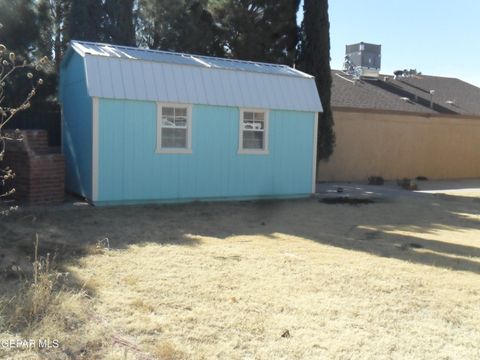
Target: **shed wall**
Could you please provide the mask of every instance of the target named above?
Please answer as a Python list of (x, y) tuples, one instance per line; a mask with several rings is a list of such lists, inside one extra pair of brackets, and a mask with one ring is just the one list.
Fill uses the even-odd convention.
[(198, 105), (192, 106), (192, 154), (156, 154), (157, 104), (153, 102), (99, 99), (99, 125), (98, 203), (154, 201), (152, 200), (172, 201), (185, 200), (304, 196), (311, 194), (313, 141), (315, 113), (290, 111), (269, 111), (269, 155), (238, 155), (239, 108)]
[(65, 185), (67, 190), (91, 199), (92, 194), (92, 99), (88, 96), (84, 64), (84, 59), (74, 52), (68, 62), (62, 70), (60, 84), (62, 108), (63, 113), (62, 128), (62, 146), (66, 164), (66, 181)]

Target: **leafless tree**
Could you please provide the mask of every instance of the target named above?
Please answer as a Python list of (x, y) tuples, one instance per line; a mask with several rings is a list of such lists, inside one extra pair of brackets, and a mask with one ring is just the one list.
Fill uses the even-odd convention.
[[(6, 184), (15, 177), (14, 170), (6, 167), (2, 166), (8, 141), (22, 141), (21, 137), (18, 132), (13, 132), (6, 133), (5, 128), (7, 124), (17, 113), (27, 110), (31, 105), (31, 100), (35, 95), (39, 86), (43, 85), (43, 80), (35, 76), (42, 68), (48, 64), (48, 59), (44, 57), (34, 62), (18, 59), (15, 53), (8, 50), (5, 45), (0, 44), (0, 215), (5, 215), (16, 209), (10, 202), (5, 200), (15, 192), (15, 189), (5, 190)], [(11, 89), (17, 75), (26, 76), (30, 83), (30, 89), (25, 90), (25, 94), (22, 100), (17, 104), (6, 104), (7, 92)], [(3, 26), (0, 23), (0, 31)]]

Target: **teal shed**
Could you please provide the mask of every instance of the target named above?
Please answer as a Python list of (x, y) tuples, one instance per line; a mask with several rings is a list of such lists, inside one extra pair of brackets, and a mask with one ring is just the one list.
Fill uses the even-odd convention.
[(66, 188), (96, 205), (151, 202), (183, 202), (199, 200), (216, 200), (306, 197), (315, 191), (317, 123), (322, 107), (313, 77), (288, 66), (218, 58), (78, 41), (71, 41), (61, 66), (59, 97), (62, 109), (62, 147), (66, 162)]

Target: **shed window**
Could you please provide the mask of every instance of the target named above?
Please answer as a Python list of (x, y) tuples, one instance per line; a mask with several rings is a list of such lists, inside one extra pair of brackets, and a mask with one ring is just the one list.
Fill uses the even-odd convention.
[(165, 104), (158, 107), (157, 140), (157, 152), (180, 153), (191, 152), (191, 110), (190, 106), (182, 105), (167, 105)]
[(268, 152), (268, 112), (264, 111), (250, 110), (245, 109), (241, 111), (239, 149), (239, 153), (244, 153), (263, 154)]

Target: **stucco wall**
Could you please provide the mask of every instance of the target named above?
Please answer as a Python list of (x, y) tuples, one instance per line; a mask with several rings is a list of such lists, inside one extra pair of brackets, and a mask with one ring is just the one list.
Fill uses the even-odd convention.
[(391, 112), (336, 109), (334, 113), (336, 140), (336, 146), (330, 161), (318, 164), (318, 181), (363, 181), (373, 175), (381, 176), (387, 179), (412, 178), (423, 175), (431, 179), (453, 179), (480, 178), (480, 118), (460, 116), (428, 115)]

